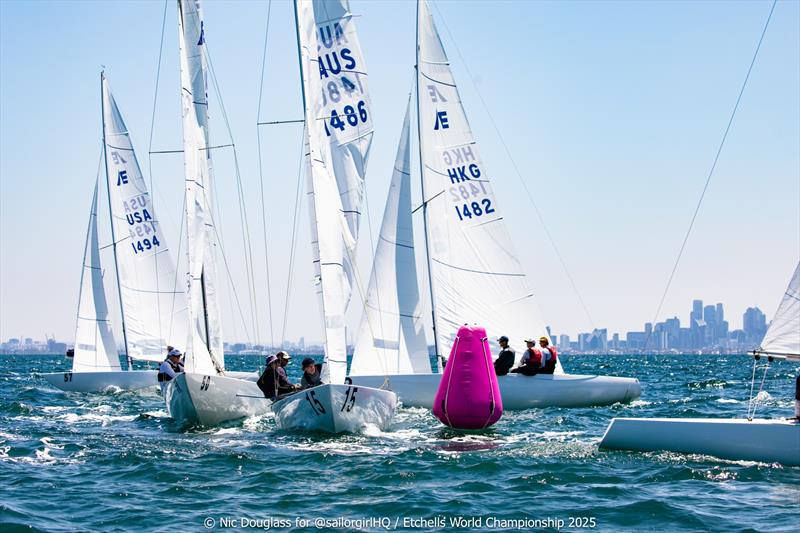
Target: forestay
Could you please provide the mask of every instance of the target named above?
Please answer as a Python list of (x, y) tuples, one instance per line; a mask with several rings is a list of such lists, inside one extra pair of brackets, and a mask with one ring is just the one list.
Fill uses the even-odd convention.
[(107, 172), (111, 214), (116, 242), (116, 254), (128, 355), (136, 359), (156, 361), (163, 360), (166, 346), (170, 344), (180, 346), (186, 337), (186, 302), (182, 283), (177, 279), (174, 264), (151, 201), (151, 197), (141, 173), (125, 123), (111, 93), (108, 80), (103, 76), (102, 83)]
[(410, 144), (410, 101), (404, 121), (375, 255), (360, 327), (351, 364), (350, 375), (365, 375), (429, 373), (431, 369), (421, 312), (415, 254), (411, 209)]
[(782, 355), (789, 359), (800, 360), (800, 263), (798, 263), (793, 276), (762, 342), (758, 352), (776, 355)]
[(355, 274), (353, 262), (355, 254), (364, 190), (364, 180), (373, 129), (366, 71), (352, 15), (347, 0), (297, 0), (295, 4), (307, 137), (307, 169), (310, 212), (312, 219), (312, 245), (318, 293), (320, 298), (325, 334), (325, 364), (322, 377), (328, 383), (343, 383), (346, 371), (345, 311), (349, 302)]
[(506, 334), (521, 357), (524, 338), (547, 335), (535, 300), (512, 242), (490, 183), (490, 175), (482, 160), (479, 149), (469, 125), (449, 63), (427, 3), (421, 0), (418, 4), (418, 61), (417, 82), (418, 114), (427, 236), (435, 319), (434, 327), (439, 351), (446, 353), (453, 344), (459, 327), (466, 323), (483, 325), (491, 338)]
[(209, 374), (220, 372), (224, 369), (224, 355), (216, 285), (217, 279), (215, 257), (216, 235), (212, 201), (213, 191), (213, 180), (208, 128), (207, 65), (204, 27), (200, 2), (196, 0), (180, 0), (178, 4), (179, 12), (179, 36), (185, 172), (189, 301), (188, 321), (190, 330), (186, 347), (186, 372)]
[(81, 277), (72, 372), (88, 372), (121, 370), (120, 362), (110, 324), (103, 280), (103, 272), (100, 259), (97, 222), (98, 183), (95, 183), (93, 198), (86, 239)]

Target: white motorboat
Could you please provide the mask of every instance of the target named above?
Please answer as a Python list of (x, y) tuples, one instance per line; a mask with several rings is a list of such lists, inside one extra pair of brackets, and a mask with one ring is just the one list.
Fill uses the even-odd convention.
[[(442, 374), (432, 373), (425, 333), (415, 255), (411, 192), (410, 118), (416, 117), (425, 248), (437, 362), (453, 344), (459, 327), (466, 322), (483, 325), (492, 339), (506, 334), (521, 360), (525, 338), (548, 335), (535, 299), (503, 218), (502, 209), (493, 192), (489, 170), (484, 166), (435, 23), (425, 0), (418, 1), (417, 38), (416, 113), (407, 108), (363, 313), (349, 376), (356, 385), (377, 386), (386, 382), (405, 406), (431, 407)], [(638, 380), (631, 378), (565, 374), (559, 361), (555, 375), (529, 377), (514, 374), (498, 377), (505, 410), (552, 406), (571, 407), (605, 405), (637, 399), (641, 392)]]
[(321, 431), (331, 433), (349, 432), (356, 433), (372, 427), (383, 431), (389, 427), (393, 419), (397, 397), (392, 391), (346, 384), (325, 384), (313, 388), (307, 389), (278, 400), (273, 405), (277, 428), (288, 430)]
[[(682, 419), (660, 418), (614, 418), (609, 425), (600, 443), (600, 448), (622, 450), (647, 451), (670, 451), (711, 455), (726, 459), (760, 461), (795, 466), (800, 465), (800, 423), (795, 419), (756, 419), (755, 414), (759, 394), (751, 397), (747, 419), (686, 418)], [(767, 358), (765, 374), (773, 358), (800, 361), (800, 263), (798, 263), (787, 290), (769, 327), (760, 348), (752, 352), (755, 358), (753, 376), (755, 382), (757, 360), (763, 357)]]

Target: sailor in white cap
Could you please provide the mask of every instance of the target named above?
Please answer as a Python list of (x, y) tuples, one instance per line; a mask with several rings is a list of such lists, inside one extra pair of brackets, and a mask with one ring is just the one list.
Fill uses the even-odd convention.
[(165, 361), (160, 364), (158, 375), (158, 382), (161, 388), (162, 396), (165, 392), (169, 381), (170, 381), (176, 377), (178, 373), (184, 372), (184, 367), (181, 361), (181, 357), (183, 354), (179, 350), (172, 348), (168, 353), (168, 355)]

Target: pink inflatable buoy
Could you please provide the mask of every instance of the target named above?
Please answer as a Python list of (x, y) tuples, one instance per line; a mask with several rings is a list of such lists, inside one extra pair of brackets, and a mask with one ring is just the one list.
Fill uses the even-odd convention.
[(433, 414), (444, 424), (455, 429), (482, 429), (493, 425), (502, 415), (503, 407), (486, 332), (483, 327), (465, 325), (460, 328), (443, 373), (433, 404)]

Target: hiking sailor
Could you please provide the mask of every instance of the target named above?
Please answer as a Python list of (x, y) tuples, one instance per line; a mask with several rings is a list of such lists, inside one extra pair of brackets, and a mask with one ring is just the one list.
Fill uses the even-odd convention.
[(302, 364), (303, 374), (301, 380), (301, 388), (304, 389), (311, 388), (322, 384), (320, 374), (320, 370), (314, 360), (313, 358), (308, 357), (302, 360)]
[(184, 372), (184, 367), (181, 361), (182, 352), (174, 348), (169, 351), (166, 359), (161, 363), (157, 377), (161, 390), (162, 395), (164, 395), (169, 381), (170, 381), (176, 377), (178, 373)]
[(507, 336), (503, 335), (497, 339), (501, 349), (498, 357), (494, 362), (495, 371), (497, 376), (502, 376), (507, 375), (509, 371), (513, 366), (516, 359), (516, 355), (514, 349), (509, 346), (509, 340)]

